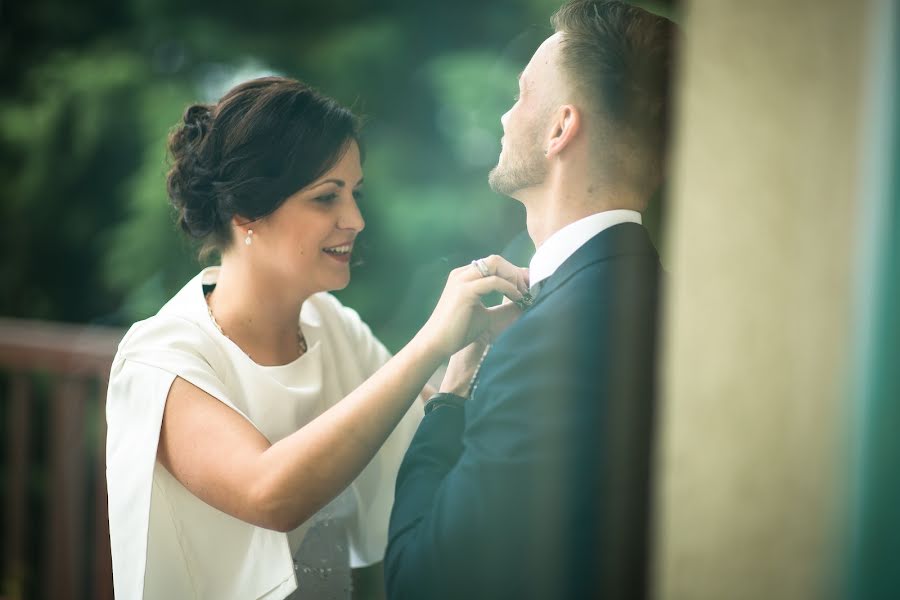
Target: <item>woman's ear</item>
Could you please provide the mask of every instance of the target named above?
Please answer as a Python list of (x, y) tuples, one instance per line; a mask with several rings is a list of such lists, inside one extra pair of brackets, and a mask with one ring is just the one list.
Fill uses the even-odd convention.
[(232, 227), (236, 230), (234, 235), (238, 239), (243, 239), (245, 245), (252, 245), (254, 232), (252, 226), (252, 221), (240, 216), (236, 215), (231, 218)]

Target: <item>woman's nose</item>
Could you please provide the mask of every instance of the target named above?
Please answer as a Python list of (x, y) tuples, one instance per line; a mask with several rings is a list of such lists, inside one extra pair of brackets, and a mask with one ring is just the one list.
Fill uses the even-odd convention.
[(346, 204), (338, 220), (338, 228), (343, 229), (350, 229), (357, 232), (362, 231), (366, 225), (355, 199), (351, 198)]

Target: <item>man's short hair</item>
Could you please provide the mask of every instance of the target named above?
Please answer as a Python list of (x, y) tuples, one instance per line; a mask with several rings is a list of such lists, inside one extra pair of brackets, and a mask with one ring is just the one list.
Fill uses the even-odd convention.
[(617, 0), (572, 0), (561, 7), (551, 19), (554, 29), (563, 34), (560, 47), (562, 67), (576, 94), (599, 119), (604, 166), (615, 169), (616, 177), (623, 177), (647, 197), (653, 193), (663, 178), (670, 102), (670, 84), (677, 28), (670, 20)]

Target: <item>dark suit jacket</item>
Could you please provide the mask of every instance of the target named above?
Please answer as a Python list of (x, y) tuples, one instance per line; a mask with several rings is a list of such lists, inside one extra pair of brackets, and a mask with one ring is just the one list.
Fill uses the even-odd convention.
[(473, 392), (464, 409), (441, 406), (425, 417), (399, 470), (385, 562), (388, 597), (393, 599), (614, 598), (636, 600), (645, 594), (651, 446), (653, 411), (659, 258), (642, 225), (627, 223), (608, 228), (587, 242), (544, 282), (536, 303), (497, 339), (484, 361)]

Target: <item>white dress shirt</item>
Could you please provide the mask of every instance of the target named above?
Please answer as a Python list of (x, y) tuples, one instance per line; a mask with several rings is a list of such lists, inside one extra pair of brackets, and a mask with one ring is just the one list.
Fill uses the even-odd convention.
[(564, 262), (593, 237), (612, 226), (628, 222), (642, 224), (642, 219), (639, 212), (626, 209), (615, 209), (589, 215), (562, 228), (547, 238), (537, 250), (530, 263), (529, 270), (529, 281), (532, 288), (541, 283), (553, 274)]
[[(157, 444), (167, 393), (175, 377), (182, 377), (236, 411), (274, 443), (307, 424), (350, 393), (388, 360), (389, 353), (354, 312), (328, 293), (315, 294), (302, 305), (299, 322), (309, 347), (306, 353), (286, 366), (260, 367), (216, 328), (208, 312), (202, 285), (214, 282), (218, 269), (210, 267), (195, 277), (154, 316), (135, 324), (122, 340), (112, 366), (107, 403), (107, 472), (110, 532), (116, 599), (133, 600), (142, 598), (240, 600), (254, 599), (281, 600), (298, 587), (292, 555), (316, 518), (287, 534), (254, 526), (213, 508), (189, 492), (156, 461)], [(383, 559), (396, 471), (422, 416), (422, 404), (416, 401), (374, 458), (330, 508), (330, 515), (339, 517), (353, 567), (369, 565)]]

